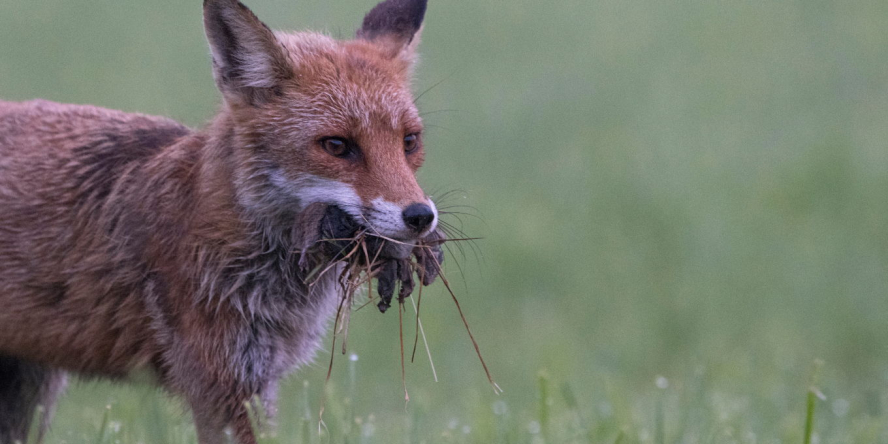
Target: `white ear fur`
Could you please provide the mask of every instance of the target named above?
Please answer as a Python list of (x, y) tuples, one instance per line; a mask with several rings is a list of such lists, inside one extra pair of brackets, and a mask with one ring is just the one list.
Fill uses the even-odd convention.
[(271, 30), (266, 26), (245, 6), (236, 0), (206, 0), (204, 4), (204, 19), (206, 32), (213, 59), (214, 77), (219, 88), (228, 98), (240, 96), (251, 102), (261, 99), (268, 91), (280, 85), (281, 81), (292, 76), (284, 51)]
[(401, 59), (409, 63), (412, 71), (414, 65), (418, 62), (419, 54), (418, 48), (421, 40), (421, 36), (424, 25), (421, 25), (419, 29), (418, 29), (409, 43), (401, 48), (397, 55)]

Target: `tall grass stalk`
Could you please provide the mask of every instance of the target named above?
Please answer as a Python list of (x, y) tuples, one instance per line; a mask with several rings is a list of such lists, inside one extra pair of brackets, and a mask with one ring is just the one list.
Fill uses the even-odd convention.
[(806, 412), (806, 417), (803, 444), (811, 444), (815, 419), (816, 403), (818, 398), (825, 399), (825, 397), (817, 387), (817, 381), (821, 367), (823, 366), (823, 361), (817, 358), (814, 362), (807, 393)]
[(664, 401), (664, 397), (662, 394), (658, 398), (656, 406), (655, 433), (655, 442), (658, 444), (665, 444), (665, 416)]
[(550, 402), (549, 393), (549, 379), (548, 375), (545, 371), (541, 371), (538, 375), (538, 380), (539, 402), (538, 413), (541, 435), (546, 443), (551, 443), (550, 426), (550, 413), (549, 406)]
[(98, 435), (96, 439), (96, 444), (102, 444), (105, 442), (109, 421), (111, 407), (109, 404), (105, 409), (102, 420), (100, 426)]
[(309, 399), (309, 390), (310, 384), (308, 380), (305, 380), (303, 384), (303, 406), (304, 410), (301, 427), (302, 444), (312, 444), (312, 414)]

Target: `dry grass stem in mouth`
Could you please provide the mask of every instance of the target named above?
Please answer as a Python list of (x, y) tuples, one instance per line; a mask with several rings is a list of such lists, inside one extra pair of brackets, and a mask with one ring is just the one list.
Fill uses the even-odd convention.
[(432, 258), (435, 260), (435, 266), (441, 279), (452, 298), (455, 304), (478, 356), (489, 382), (498, 396), (503, 391), (493, 378), (485, 361), (484, 360), (479, 347), (471, 331), (471, 329), (465, 316), (461, 308), (460, 304), (447, 279), (442, 270), (440, 261), (436, 258)]
[[(443, 232), (439, 231), (413, 244), (369, 233), (366, 229), (360, 229), (351, 237), (334, 237), (309, 239), (315, 243), (324, 243), (334, 246), (331, 250), (335, 253), (332, 261), (316, 267), (309, 276), (309, 285), (313, 285), (322, 276), (339, 266), (338, 279), (343, 291), (335, 317), (330, 359), (319, 416), (322, 421), (326, 397), (326, 387), (330, 380), (337, 347), (337, 340), (341, 340), (341, 353), (346, 354), (351, 313), (360, 289), (366, 287), (367, 302), (359, 306), (355, 311), (375, 302), (383, 314), (389, 308), (397, 290), (401, 375), (405, 402), (410, 402), (406, 381), (406, 359), (404, 341), (404, 303), (416, 287), (414, 274), (419, 281), (419, 290), (414, 306), (416, 313), (414, 342), (410, 360), (414, 361), (421, 329), (420, 312), (422, 297), (422, 287), (430, 284), (439, 277), (453, 300), (489, 382), (497, 395), (503, 392), (491, 374), (451, 285), (443, 272), (441, 249), (448, 243), (473, 242), (479, 239), (470, 237), (446, 238)], [(383, 251), (391, 244), (413, 248), (407, 258), (396, 258), (384, 257)], [(437, 382), (437, 376), (429, 349), (423, 332), (423, 336), (431, 367)], [(377, 282), (376, 295), (372, 290), (373, 279)]]

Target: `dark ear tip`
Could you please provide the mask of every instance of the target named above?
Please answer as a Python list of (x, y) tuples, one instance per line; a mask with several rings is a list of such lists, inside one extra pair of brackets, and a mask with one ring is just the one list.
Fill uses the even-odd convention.
[(217, 7), (215, 8), (230, 6), (234, 5), (245, 6), (238, 0), (203, 0), (203, 8), (205, 9)]
[(427, 7), (427, 0), (386, 0), (374, 7), (365, 17), (361, 29), (358, 33), (359, 37), (371, 40), (382, 34), (393, 34), (409, 40), (418, 31), (422, 24)]
[(203, 8), (205, 11), (215, 9), (217, 9), (225, 1), (215, 0), (203, 0)]

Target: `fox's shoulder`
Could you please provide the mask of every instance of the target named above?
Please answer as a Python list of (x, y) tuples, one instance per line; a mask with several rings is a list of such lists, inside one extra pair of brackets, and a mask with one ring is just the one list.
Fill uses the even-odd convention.
[(125, 112), (87, 105), (63, 104), (45, 100), (33, 100), (25, 102), (14, 102), (0, 101), (0, 150), (5, 151), (14, 150), (41, 151), (45, 149), (59, 150), (70, 149), (92, 144), (98, 141), (120, 142), (124, 145), (139, 145), (144, 148), (153, 149), (163, 147), (191, 133), (189, 128), (169, 118)]

